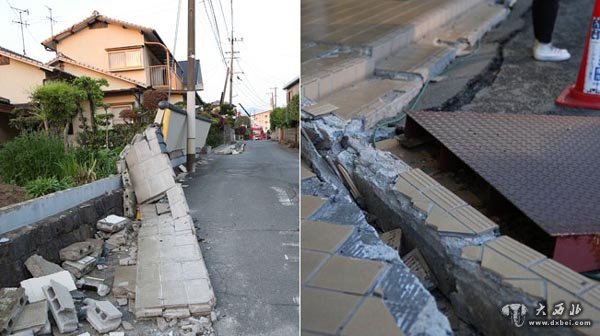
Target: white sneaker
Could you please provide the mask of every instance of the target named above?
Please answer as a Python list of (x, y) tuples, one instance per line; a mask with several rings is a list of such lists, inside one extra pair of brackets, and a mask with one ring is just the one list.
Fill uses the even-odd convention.
[(533, 50), (533, 56), (536, 60), (541, 61), (555, 61), (553, 62), (564, 61), (570, 59), (571, 55), (566, 49), (562, 49), (554, 47), (551, 43), (540, 43), (536, 40)]

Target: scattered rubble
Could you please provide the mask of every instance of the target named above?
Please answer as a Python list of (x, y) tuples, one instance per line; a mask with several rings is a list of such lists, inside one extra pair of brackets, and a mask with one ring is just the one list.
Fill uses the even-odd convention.
[(47, 301), (39, 301), (41, 302), (27, 304), (21, 313), (15, 321), (12, 332), (14, 334), (18, 332), (30, 332), (35, 335), (40, 334), (40, 335), (49, 334), (51, 331), (51, 325), (48, 316), (48, 305)]
[(229, 145), (220, 146), (220, 147), (214, 150), (214, 153), (220, 155), (237, 155), (242, 153), (245, 149), (245, 144), (241, 142), (237, 142), (237, 143)]
[(91, 271), (95, 266), (97, 259), (91, 256), (87, 256), (75, 261), (67, 261), (63, 262), (62, 267), (68, 271), (72, 274), (77, 278), (80, 278)]
[(121, 324), (122, 313), (111, 303), (108, 301), (98, 301), (90, 299), (87, 299), (83, 301), (86, 305), (85, 309), (87, 321), (100, 333), (105, 333), (117, 329)]
[(77, 314), (73, 300), (67, 288), (56, 281), (50, 279), (50, 284), (43, 287), (44, 294), (49, 303), (50, 310), (61, 333), (71, 332), (77, 330), (78, 326), (78, 321)]
[(14, 329), (15, 320), (24, 308), (26, 301), (25, 291), (21, 288), (2, 288), (0, 291), (0, 335), (8, 335)]
[(66, 271), (58, 265), (54, 263), (48, 261), (42, 257), (36, 254), (34, 254), (25, 261), (25, 265), (30, 273), (31, 273), (33, 277), (40, 277), (60, 272)]
[(104, 297), (108, 295), (110, 291), (110, 287), (105, 284), (103, 279), (88, 276), (84, 276), (76, 282), (76, 286), (80, 289), (92, 289), (96, 291), (99, 296)]
[(97, 222), (97, 229), (109, 233), (114, 233), (122, 230), (126, 225), (129, 221), (129, 219), (124, 217), (113, 215), (109, 215), (109, 216)]
[(43, 291), (43, 287), (49, 285), (53, 281), (58, 283), (67, 288), (68, 291), (75, 290), (76, 286), (74, 282), (71, 274), (67, 271), (60, 272), (41, 277), (32, 278), (24, 280), (20, 283), (21, 287), (24, 289), (30, 303), (41, 301), (45, 299), (45, 296)]
[(84, 241), (86, 242), (78, 242), (70, 245), (60, 250), (59, 254), (61, 261), (77, 261), (89, 255), (93, 252), (93, 247), (91, 242)]

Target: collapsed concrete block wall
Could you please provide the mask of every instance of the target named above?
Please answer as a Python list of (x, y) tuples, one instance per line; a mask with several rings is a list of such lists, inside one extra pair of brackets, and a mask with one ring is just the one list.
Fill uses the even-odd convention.
[[(377, 217), (377, 225), (384, 231), (401, 228), (406, 242), (419, 248), (439, 283), (439, 288), (451, 301), (460, 318), (472, 324), (487, 335), (570, 335), (580, 334), (593, 335), (599, 333), (600, 299), (600, 288), (598, 284), (561, 265), (526, 246), (508, 237), (499, 235), (496, 225), (468, 205), (458, 197), (418, 170), (413, 170), (401, 160), (391, 154), (373, 149), (368, 143), (369, 133), (365, 132), (360, 121), (356, 119), (347, 124), (332, 116), (311, 120), (307, 119), (303, 126), (306, 135), (330, 161), (342, 164), (350, 174), (359, 190), (367, 209)], [(507, 304), (523, 304), (528, 307), (527, 320), (536, 319), (535, 309), (541, 303), (545, 305), (546, 319), (551, 316), (553, 305), (560, 302), (579, 303), (585, 311), (576, 318), (592, 320), (595, 326), (591, 328), (518, 328), (511, 324), (511, 320), (502, 314), (501, 308)], [(566, 318), (566, 312), (553, 318)]]
[(2, 272), (0, 272), (0, 287), (10, 287), (19, 286), (20, 281), (30, 277), (24, 262), (33, 254), (37, 254), (54, 263), (60, 263), (59, 251), (70, 244), (94, 237), (96, 222), (110, 214), (123, 215), (122, 190), (116, 190), (53, 216), (2, 235), (9, 241), (0, 244), (0, 265), (2, 265)]
[(206, 267), (197, 240), (193, 220), (189, 214), (189, 208), (181, 185), (175, 183), (175, 175), (170, 162), (166, 143), (159, 127), (149, 126), (144, 133), (135, 136), (131, 145), (120, 154), (126, 165), (119, 164), (127, 194), (133, 192), (135, 197), (130, 198), (125, 206), (129, 211), (138, 206), (141, 219), (141, 225), (138, 237), (138, 259), (136, 269), (135, 312), (136, 318), (145, 318), (163, 316), (175, 316), (183, 318), (192, 315), (209, 315), (215, 303), (215, 298)]

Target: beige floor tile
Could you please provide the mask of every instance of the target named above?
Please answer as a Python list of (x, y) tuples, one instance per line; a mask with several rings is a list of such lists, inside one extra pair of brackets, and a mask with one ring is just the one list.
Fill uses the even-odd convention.
[(301, 254), (301, 282), (305, 282), (309, 275), (313, 273), (323, 262), (325, 260), (329, 257), (329, 254), (321, 252), (311, 251), (302, 249)]
[(464, 201), (457, 196), (446, 188), (444, 187), (436, 188), (424, 191), (424, 194), (439, 206), (445, 210), (449, 211), (458, 207), (466, 205)]
[(439, 232), (452, 233), (466, 234), (471, 235), (475, 233), (465, 225), (456, 219), (452, 216), (446, 211), (442, 209), (438, 206), (434, 206), (427, 217), (426, 224), (435, 227)]
[(506, 279), (516, 278), (521, 279), (532, 279), (536, 280), (541, 278), (534, 273), (528, 270), (523, 266), (515, 262), (504, 255), (486, 246), (484, 249), (481, 263), (482, 267), (495, 273)]
[(313, 278), (309, 283), (311, 286), (335, 290), (350, 293), (363, 295), (366, 294), (380, 274), (384, 267), (384, 263), (375, 261), (338, 256), (332, 256), (327, 262)]
[(314, 250), (331, 253), (334, 253), (341, 244), (352, 234), (354, 227), (347, 225), (341, 225), (319, 222), (303, 223), (301, 225), (301, 248), (306, 249)]
[(462, 252), (461, 256), (466, 259), (478, 262), (482, 260), (483, 247), (481, 246), (467, 246), (462, 248)]
[(546, 299), (546, 281), (542, 280), (505, 280), (504, 282), (522, 290), (527, 293), (539, 299), (544, 300)]
[(435, 188), (440, 186), (440, 184), (420, 169), (414, 169), (400, 174), (402, 178), (403, 178), (419, 190), (423, 191), (428, 189)]
[(316, 211), (326, 200), (318, 197), (306, 195), (301, 196), (301, 218), (306, 218)]
[(306, 164), (302, 163), (301, 166), (301, 180), (306, 179), (311, 177), (316, 176), (310, 169)]
[(301, 291), (302, 303), (301, 325), (303, 331), (310, 332), (318, 332), (328, 334), (335, 334), (343, 324), (359, 301), (361, 297), (347, 294), (312, 288), (303, 287)]
[(341, 335), (344, 336), (362, 336), (366, 335), (373, 336), (403, 336), (404, 334), (397, 325), (395, 320), (381, 299), (372, 297), (368, 297), (359, 307), (357, 311), (354, 315), (342, 330)]

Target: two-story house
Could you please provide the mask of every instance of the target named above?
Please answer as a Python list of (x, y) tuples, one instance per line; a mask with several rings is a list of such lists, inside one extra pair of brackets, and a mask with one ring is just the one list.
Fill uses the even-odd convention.
[[(121, 122), (119, 115), (121, 111), (140, 106), (143, 92), (154, 89), (171, 90), (170, 102), (174, 103), (184, 101), (185, 93), (180, 74), (182, 70), (161, 38), (154, 29), (111, 18), (94, 11), (91, 16), (42, 42), (46, 49), (57, 53), (56, 57), (47, 64), (77, 76), (88, 76), (94, 78), (105, 78), (110, 85), (104, 89), (105, 96), (104, 103), (110, 106), (108, 111), (114, 115), (113, 123)], [(98, 113), (105, 113), (102, 108)], [(78, 127), (76, 120), (74, 127)]]
[(17, 135), (17, 131), (9, 126), (9, 121), (10, 113), (16, 107), (24, 106), (29, 104), (31, 93), (36, 86), (41, 85), (47, 80), (61, 78), (68, 78), (69, 76), (52, 67), (34, 59), (22, 55), (0, 46), (0, 143), (4, 142)]

